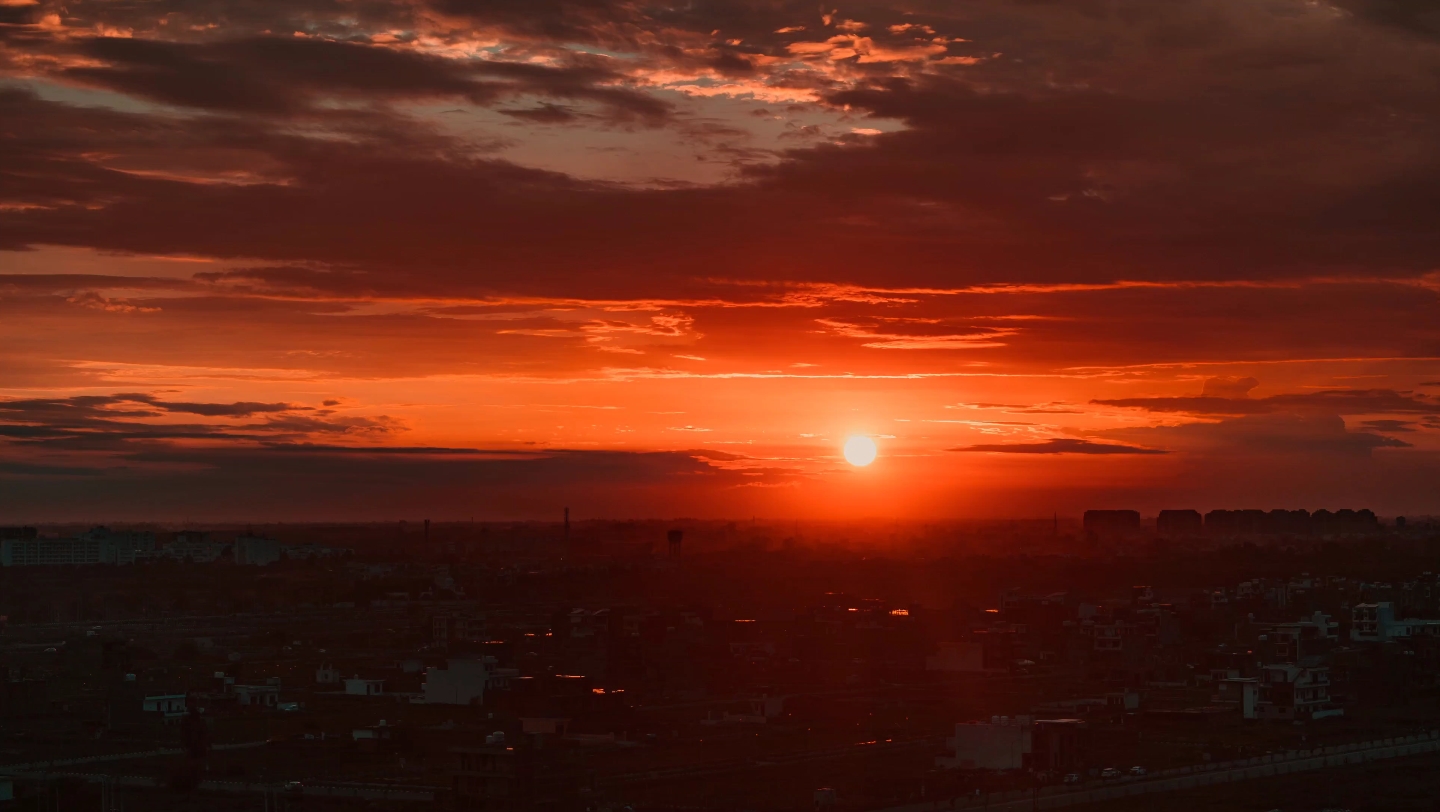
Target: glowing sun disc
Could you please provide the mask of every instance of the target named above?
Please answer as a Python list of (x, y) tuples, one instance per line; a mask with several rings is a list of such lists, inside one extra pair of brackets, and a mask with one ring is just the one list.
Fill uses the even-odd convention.
[(871, 464), (877, 456), (877, 447), (874, 441), (868, 437), (856, 435), (848, 438), (844, 444), (843, 453), (846, 460), (854, 466), (862, 467)]

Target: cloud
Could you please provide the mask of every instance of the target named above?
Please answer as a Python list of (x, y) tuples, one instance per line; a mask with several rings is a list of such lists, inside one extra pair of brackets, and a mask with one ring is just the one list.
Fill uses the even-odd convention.
[[(783, 7), (710, 5), (658, 10), (625, 2), (443, 3), (436, 19), (409, 7), (260, 4), (243, 14), (226, 8), (227, 34), (58, 38), (31, 31), (16, 41), (35, 70), (190, 109), (256, 112), (292, 118), (281, 128), (179, 117), (149, 107), (128, 117), (86, 112), (90, 131), (59, 121), (38, 136), (54, 150), (24, 153), (33, 179), (14, 190), (21, 206), (71, 203), (58, 209), (30, 209), (0, 232), (8, 246), (51, 241), (144, 251), (179, 251), (359, 265), (392, 279), (425, 262), (445, 276), (479, 250), (488, 260), (466, 278), (534, 288), (553, 273), (600, 267), (585, 279), (611, 279), (639, 265), (660, 276), (665, 263), (727, 222), (730, 239), (686, 265), (692, 276), (750, 266), (757, 247), (797, 278), (820, 273), (874, 281), (900, 267), (908, 280), (1082, 282), (1133, 273), (1133, 278), (1287, 278), (1305, 268), (1354, 267), (1358, 250), (1375, 269), (1410, 276), (1429, 268), (1436, 206), (1425, 195), (1440, 167), (1428, 159), (1437, 102), (1433, 86), (1390, 78), (1422, 75), (1438, 60), (1385, 26), (1336, 18), (1312, 6), (1292, 14), (1191, 0), (1172, 4), (1120, 3), (1114, 14), (1087, 15), (1058, 4), (977, 3), (965, 20), (876, 4), (865, 11), (879, 44), (892, 26), (908, 26), (891, 45), (929, 25), (952, 53), (982, 29), (988, 41), (973, 48), (1008, 58), (917, 73), (901, 63), (855, 64), (797, 78), (776, 29), (812, 23), (813, 12)], [(743, 61), (778, 85), (801, 84), (830, 112), (886, 121), (881, 132), (857, 142), (792, 149), (745, 171), (740, 181), (703, 188), (595, 189), (483, 162), (451, 132), (393, 107), (406, 101), (445, 98), (563, 121), (563, 107), (643, 124), (680, 115), (661, 74), (744, 47)], [(85, 161), (38, 161), (35, 155), (112, 155), (136, 135), (148, 128), (172, 164), (191, 150), (167, 147), (242, 148), (270, 169), (261, 188), (233, 195), (86, 171)], [(154, 29), (153, 15), (87, 3), (68, 12), (85, 24)], [(3, 110), (27, 131), (56, 110)], [(285, 228), (301, 211), (320, 221), (304, 241)], [(194, 24), (215, 7), (169, 4), (165, 9)], [(578, 251), (601, 234), (613, 237), (599, 256)], [(613, 57), (568, 47), (576, 42), (605, 45)], [(456, 18), (482, 25), (481, 41), (455, 25)], [(306, 38), (258, 35), (266, 30), (319, 32)], [(145, 224), (170, 222), (183, 212), (187, 229), (161, 229)], [(359, 41), (395, 31), (411, 32), (377, 45)], [(525, 234), (526, 251), (506, 245), (508, 234)], [(531, 167), (574, 166), (553, 155)], [(1355, 149), (1356, 140), (1392, 145), (1394, 149)], [(1237, 209), (1232, 189), (1252, 189)]]
[(1440, 40), (1440, 9), (1427, 0), (1343, 0), (1339, 5), (1365, 19), (1400, 30), (1425, 39)]
[(1098, 455), (1152, 455), (1169, 453), (1163, 449), (1095, 442), (1088, 440), (1068, 438), (1055, 438), (1043, 442), (1031, 443), (982, 444), (950, 449), (955, 451), (1028, 454), (1075, 454)]
[(101, 417), (145, 417), (158, 416), (161, 412), (186, 413), (207, 416), (248, 417), (256, 414), (306, 410), (312, 408), (285, 403), (238, 402), (234, 403), (201, 403), (165, 401), (156, 396), (143, 393), (121, 393), (112, 395), (86, 395), (55, 399), (0, 399), (0, 412), (8, 419), (18, 421), (48, 420), (63, 417), (67, 419), (83, 419)]
[[(280, 448), (138, 448), (123, 457), (123, 467), (70, 468), (0, 465), (0, 512), (32, 521), (64, 516), (151, 521), (164, 516), (207, 516), (245, 520), (345, 517), (349, 520), (390, 520), (397, 516), (524, 518), (555, 515), (568, 505), (576, 515), (611, 518), (712, 515), (730, 499), (741, 505), (747, 492), (758, 485), (778, 486), (795, 481), (795, 472), (765, 467), (721, 468), (692, 453), (558, 450), (533, 453), (489, 452), (466, 449), (368, 449), (293, 446)], [(285, 493), (285, 500), (261, 495)]]
[[(0, 401), (0, 508), (8, 515), (53, 516), (68, 512), (88, 515), (153, 517), (157, 511), (188, 515), (229, 515), (237, 501), (261, 500), (256, 512), (270, 516), (343, 515), (378, 518), (424, 506), (454, 514), (532, 515), (557, 497), (594, 515), (624, 503), (646, 512), (668, 510), (681, 503), (694, 508), (731, 490), (794, 484), (804, 474), (737, 455), (706, 451), (646, 452), (536, 448), (463, 448), (375, 444), (407, 428), (388, 416), (364, 416), (287, 403), (203, 403), (167, 400), (146, 392)], [(213, 422), (173, 422), (176, 415), (201, 415)]]
[(582, 116), (569, 106), (546, 103), (533, 108), (502, 109), (498, 112), (511, 117), (535, 123), (550, 124), (569, 123), (577, 120)]
[(1209, 378), (1205, 381), (1202, 393), (1202, 397), (1227, 398), (1243, 398), (1248, 397), (1249, 392), (1259, 385), (1259, 381), (1252, 377), (1240, 377), (1231, 376)]
[(1056, 402), (1028, 405), (1024, 404), (986, 403), (960, 403), (945, 406), (948, 409), (995, 410), (1000, 410), (1014, 414), (1084, 414), (1083, 410), (1075, 408), (1070, 404), (1062, 402)]
[(1376, 419), (1372, 420), (1361, 421), (1360, 425), (1371, 431), (1386, 432), (1415, 432), (1418, 423), (1411, 421), (1388, 419)]
[(1172, 450), (1201, 454), (1235, 454), (1261, 457), (1316, 456), (1367, 457), (1376, 449), (1409, 448), (1410, 444), (1397, 439), (1367, 432), (1348, 430), (1342, 418), (1332, 414), (1255, 414), (1212, 422), (1199, 422), (1173, 426), (1136, 427), (1095, 431), (1094, 436), (1126, 442), (1162, 446)]
[(919, 350), (985, 349), (1006, 346), (1000, 339), (1015, 334), (1018, 330), (1007, 328), (990, 329), (958, 334), (910, 334), (890, 332), (878, 332), (873, 328), (834, 319), (816, 319), (818, 323), (829, 331), (841, 336), (864, 339), (863, 347), (876, 349)]
[(1198, 397), (1148, 397), (1093, 400), (1098, 405), (1139, 409), (1152, 412), (1204, 415), (1256, 415), (1289, 412), (1320, 412), (1330, 414), (1440, 414), (1440, 403), (1424, 396), (1383, 389), (1357, 390), (1341, 390), (1337, 389), (1310, 393), (1291, 393), (1256, 399), (1202, 395)]
[[(116, 451), (153, 442), (204, 441), (244, 444), (300, 440), (313, 437), (344, 436), (359, 439), (382, 437), (405, 431), (405, 424), (389, 416), (338, 415), (332, 410), (282, 403), (239, 402), (227, 403), (170, 402), (145, 393), (123, 393), (112, 395), (85, 395), (66, 398), (0, 400), (0, 439), (8, 438), (12, 446), (49, 447), (60, 449)], [(179, 423), (166, 419), (172, 415), (193, 415), (226, 420), (218, 423)], [(242, 419), (259, 417), (259, 422), (237, 422)]]
[(315, 112), (318, 105), (338, 97), (388, 100), (456, 98), (484, 106), (526, 95), (596, 102), (614, 118), (660, 121), (672, 107), (660, 99), (620, 86), (622, 75), (605, 68), (601, 62), (577, 57), (565, 65), (451, 59), (399, 48), (309, 37), (263, 36), (203, 42), (179, 42), (143, 38), (95, 37), (78, 40), (70, 46), (81, 64), (62, 69), (59, 77), (172, 105), (218, 111), (275, 115)]
[(152, 313), (159, 312), (160, 308), (140, 305), (120, 300), (104, 297), (92, 291), (88, 291), (67, 297), (66, 301), (71, 304), (102, 312), (117, 313)]
[(99, 467), (52, 465), (18, 462), (0, 461), (0, 478), (13, 477), (94, 477), (104, 475), (107, 469)]
[(304, 407), (286, 403), (273, 403), (239, 402), (227, 404), (176, 402), (168, 402), (151, 399), (138, 401), (148, 403), (167, 412), (193, 414), (212, 417), (249, 417), (257, 414), (274, 413), (311, 409), (311, 407)]

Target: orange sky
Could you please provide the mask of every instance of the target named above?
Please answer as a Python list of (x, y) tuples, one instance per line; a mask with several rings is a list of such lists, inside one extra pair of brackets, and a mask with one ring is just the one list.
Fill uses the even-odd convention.
[[(1032, 516), (1097, 507), (1371, 507), (1385, 514), (1440, 512), (1440, 198), (1440, 35), (1426, 19), (1384, 3), (1211, 0), (1085, 4), (865, 2), (822, 15), (805, 3), (701, 3), (677, 9), (608, 0), (233, 3), (168, 0), (153, 4), (0, 2), (0, 519), (548, 518), (569, 504), (577, 517), (673, 516), (896, 517)], [(854, 433), (876, 438), (881, 458), (864, 470), (845, 464), (839, 448)]]

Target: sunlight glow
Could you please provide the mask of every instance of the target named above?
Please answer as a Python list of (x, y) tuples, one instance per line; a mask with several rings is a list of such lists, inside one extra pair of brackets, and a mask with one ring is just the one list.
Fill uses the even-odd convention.
[(871, 464), (877, 456), (877, 447), (874, 441), (866, 436), (856, 435), (848, 438), (844, 445), (843, 452), (845, 459), (853, 465), (861, 467)]

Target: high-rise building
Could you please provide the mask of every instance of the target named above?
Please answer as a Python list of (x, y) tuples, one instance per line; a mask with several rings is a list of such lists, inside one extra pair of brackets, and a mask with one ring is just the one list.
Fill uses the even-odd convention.
[(0, 566), (34, 566), (108, 564), (129, 564), (155, 553), (155, 537), (153, 533), (129, 531), (113, 531), (103, 526), (93, 528), (74, 538), (52, 539), (39, 538), (33, 528), (20, 528), (23, 532), (9, 533), (15, 537), (0, 539)]
[(1140, 516), (1137, 510), (1087, 510), (1084, 515), (1083, 523), (1085, 532), (1104, 537), (1126, 537), (1138, 535), (1140, 531)]
[(1157, 518), (1157, 531), (1160, 536), (1166, 538), (1181, 538), (1199, 536), (1203, 531), (1203, 516), (1196, 510), (1180, 509), (1178, 510), (1161, 510)]
[(279, 561), (282, 553), (281, 546), (277, 540), (251, 536), (239, 536), (234, 543), (234, 559), (236, 564), (258, 566), (268, 565)]

